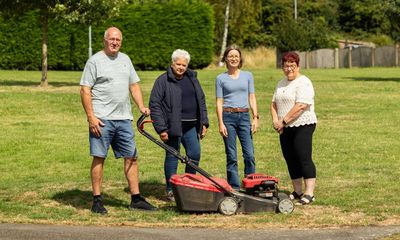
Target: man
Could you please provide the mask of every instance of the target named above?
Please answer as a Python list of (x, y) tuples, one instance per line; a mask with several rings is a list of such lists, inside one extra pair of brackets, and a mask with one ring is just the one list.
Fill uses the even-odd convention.
[(87, 62), (80, 81), (81, 88), (80, 92), (82, 104), (86, 113), (89, 126), (90, 153), (93, 158), (91, 169), (91, 176), (93, 195), (93, 203), (91, 211), (95, 213), (106, 214), (107, 211), (103, 204), (103, 200), (101, 194), (101, 190), (104, 162), (106, 158), (109, 147), (111, 145), (116, 158), (124, 157), (124, 172), (128, 183), (131, 196), (131, 202), (128, 209), (156, 210), (156, 208), (149, 203), (140, 195), (139, 188), (138, 168), (137, 159), (137, 152), (134, 140), (134, 133), (132, 126), (133, 115), (131, 109), (130, 94), (142, 114), (150, 115), (150, 110), (144, 106), (141, 89), (138, 83), (140, 80), (136, 72), (130, 59), (126, 54), (119, 52), (122, 42), (122, 34), (120, 30), (114, 27), (110, 27), (105, 32), (103, 41), (104, 49), (91, 57)]

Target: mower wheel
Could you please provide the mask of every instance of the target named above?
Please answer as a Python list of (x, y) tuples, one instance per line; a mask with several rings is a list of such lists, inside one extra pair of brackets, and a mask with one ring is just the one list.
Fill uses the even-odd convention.
[(232, 197), (224, 197), (222, 201), (220, 203), (218, 207), (219, 212), (224, 215), (230, 216), (235, 214), (237, 211), (239, 206), (238, 205), (237, 201)]
[(277, 211), (284, 214), (288, 214), (292, 213), (294, 209), (294, 205), (292, 201), (289, 199), (282, 199), (278, 202)]

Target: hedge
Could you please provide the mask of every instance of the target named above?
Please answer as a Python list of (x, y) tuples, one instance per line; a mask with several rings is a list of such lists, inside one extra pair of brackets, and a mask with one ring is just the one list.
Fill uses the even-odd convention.
[[(191, 55), (190, 68), (203, 68), (211, 63), (213, 54), (213, 28), (214, 24), (212, 8), (207, 4), (200, 1), (193, 1), (177, 0), (159, 4), (150, 3), (128, 5), (122, 9), (119, 17), (112, 19), (101, 25), (92, 27), (92, 43), (93, 53), (101, 50), (104, 31), (108, 26), (115, 26), (121, 29), (123, 36), (123, 44), (121, 51), (129, 55), (133, 61), (136, 68), (142, 70), (164, 70), (170, 63), (170, 58), (172, 51), (178, 48), (187, 50)], [(37, 70), (41, 69), (41, 30), (37, 21), (38, 12), (32, 11), (21, 17), (16, 17), (9, 19), (0, 18), (0, 30), (2, 34), (0, 38), (0, 69), (16, 69)], [(54, 70), (79, 70), (83, 69), (88, 53), (88, 27), (72, 25), (65, 25), (50, 20), (49, 29), (48, 60), (48, 68)]]

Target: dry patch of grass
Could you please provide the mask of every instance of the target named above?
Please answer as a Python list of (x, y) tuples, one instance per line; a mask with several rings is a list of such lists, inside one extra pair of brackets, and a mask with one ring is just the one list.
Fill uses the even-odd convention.
[(400, 240), (400, 232), (399, 234), (395, 234), (388, 237), (386, 237), (380, 240)]
[(244, 63), (243, 67), (247, 68), (256, 69), (260, 69), (275, 68), (276, 62), (276, 50), (274, 49), (263, 47), (259, 47), (255, 49), (246, 50), (248, 49), (243, 50), (243, 53)]
[[(372, 217), (360, 212), (343, 212), (338, 208), (313, 205), (296, 208), (292, 214), (288, 215), (269, 213), (239, 214), (232, 216), (226, 216), (216, 213), (205, 213), (201, 214), (191, 213), (182, 213), (178, 215), (169, 217), (168, 221), (155, 221), (160, 217), (158, 212), (131, 212), (126, 209), (119, 207), (108, 206), (109, 214), (104, 216), (92, 214), (88, 208), (75, 208), (72, 206), (64, 206), (63, 209), (68, 209), (74, 212), (75, 217), (69, 220), (33, 219), (25, 216), (21, 216), (9, 218), (2, 215), (2, 221), (15, 223), (22, 222), (27, 223), (50, 224), (83, 225), (116, 226), (152, 227), (171, 228), (189, 227), (202, 228), (225, 229), (288, 229), (300, 229), (342, 227), (348, 226), (383, 225), (396, 225), (400, 224), (400, 218), (392, 218), (382, 222)], [(166, 213), (167, 215), (176, 209), (174, 204), (160, 201), (153, 198), (149, 198), (150, 201), (157, 204), (161, 209), (169, 209)], [(45, 208), (61, 208), (57, 202), (48, 201), (42, 206)], [(390, 240), (397, 238), (386, 238)], [(120, 221), (116, 221), (119, 217)]]
[[(242, 49), (243, 61), (243, 68), (250, 69), (262, 69), (275, 68), (276, 62), (276, 51), (274, 48), (258, 47), (259, 48), (251, 49)], [(207, 69), (225, 68), (225, 66), (223, 67), (219, 67), (218, 64), (219, 60), (219, 56), (215, 56), (213, 60), (213, 63), (208, 66)]]

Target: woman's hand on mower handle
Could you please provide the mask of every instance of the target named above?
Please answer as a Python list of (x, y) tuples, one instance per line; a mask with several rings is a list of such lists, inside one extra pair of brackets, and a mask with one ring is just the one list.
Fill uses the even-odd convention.
[(166, 132), (163, 132), (159, 134), (160, 138), (163, 142), (167, 142), (169, 138), (168, 137), (168, 132), (164, 131)]

